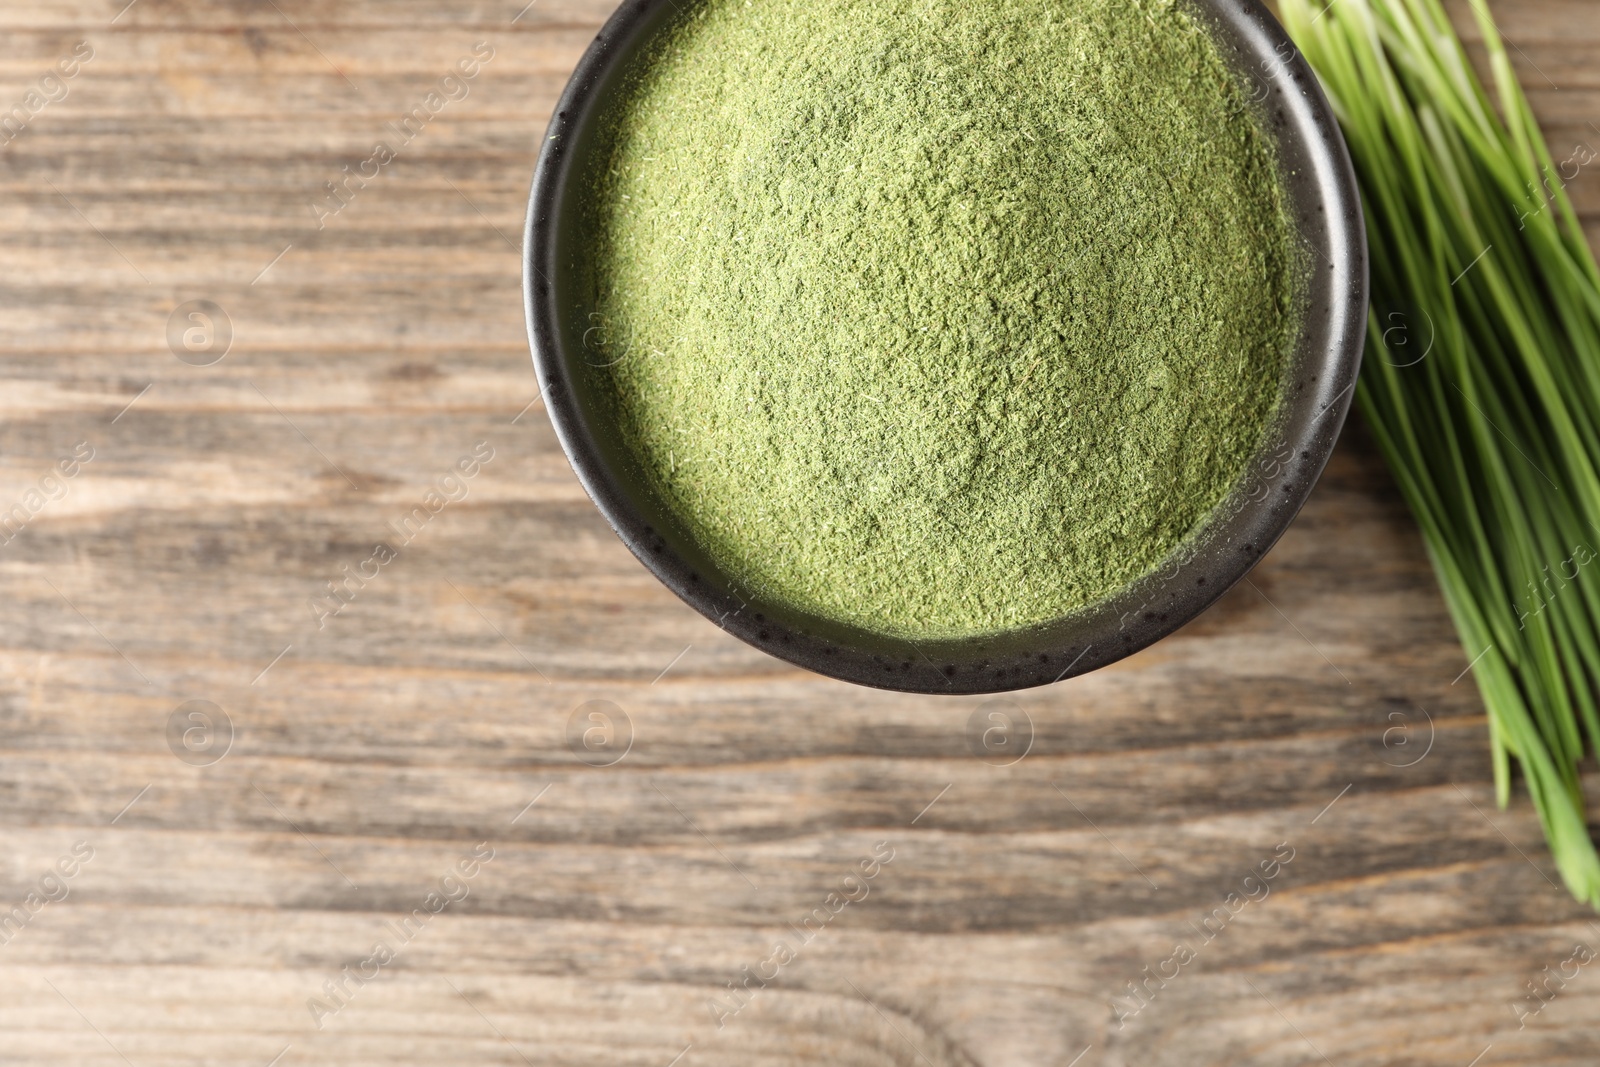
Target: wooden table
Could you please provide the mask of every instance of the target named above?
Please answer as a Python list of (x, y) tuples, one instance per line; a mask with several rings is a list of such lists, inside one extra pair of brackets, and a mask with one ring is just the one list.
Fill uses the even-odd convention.
[[(0, 153), (5, 421), (0, 450), (0, 545), (0, 909), (24, 908), (0, 940), (0, 1064), (148, 1064), (1105, 1065), (1593, 1065), (1600, 1033), (1600, 967), (1589, 967), (1518, 1029), (1526, 982), (1600, 941), (1600, 923), (1559, 889), (1528, 802), (1494, 810), (1482, 713), (1408, 516), (1359, 426), (1351, 429), (1303, 516), (1252, 578), (1175, 638), (1111, 669), (1002, 703), (870, 692), (805, 674), (738, 644), (675, 600), (624, 551), (578, 488), (538, 405), (521, 322), (518, 245), (527, 179), (552, 102), (611, 0), (340, 0), (135, 0), (0, 4), (0, 103), (45, 102)], [(1554, 147), (1600, 143), (1600, 7), (1574, 0), (1506, 0), (1496, 5)], [(1034, 735), (1021, 762), (973, 755), (970, 722), (1004, 709)], [(470, 479), (446, 480), (473, 448), (491, 456)], [(409, 143), (393, 127), (439, 92)], [(1600, 185), (1585, 171), (1574, 192), (1593, 218)], [(74, 77), (42, 82), (84, 40)], [(478, 46), (473, 79), (441, 83)]]

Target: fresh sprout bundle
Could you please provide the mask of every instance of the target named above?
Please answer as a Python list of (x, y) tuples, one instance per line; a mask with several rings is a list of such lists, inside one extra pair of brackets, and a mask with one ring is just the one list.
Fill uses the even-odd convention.
[(1373, 306), (1357, 401), (1417, 519), (1486, 706), (1498, 803), (1510, 797), (1510, 756), (1518, 761), (1565, 884), (1576, 897), (1600, 909), (1600, 861), (1585, 824), (1579, 762), (1600, 740), (1595, 694), (1600, 678), (1600, 567), (1591, 567), (1600, 532), (1600, 275), (1563, 187), (1595, 153), (1554, 162), (1518, 84), (1485, 0), (1471, 2), (1487, 46), (1499, 111), (1476, 78), (1439, 0), (1336, 0), (1325, 8), (1303, 0), (1282, 0), (1283, 21), (1319, 76), (1343, 127), (1361, 184), (1371, 247)]

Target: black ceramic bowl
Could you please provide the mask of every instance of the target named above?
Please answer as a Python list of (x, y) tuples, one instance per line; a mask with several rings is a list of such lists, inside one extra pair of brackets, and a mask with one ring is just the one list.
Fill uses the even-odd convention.
[(1367, 306), (1367, 248), (1357, 188), (1341, 133), (1313, 74), (1278, 23), (1257, 0), (1189, 0), (1252, 98), (1251, 117), (1277, 147), (1294, 218), (1308, 251), (1303, 321), (1285, 382), (1285, 400), (1266, 441), (1228, 500), (1168, 564), (1102, 603), (1042, 625), (982, 637), (912, 642), (795, 611), (745, 595), (707, 556), (645, 482), (642, 471), (597, 402), (594, 372), (580, 356), (588, 315), (567, 268), (585, 239), (578, 226), (576, 184), (593, 141), (597, 115), (633, 57), (678, 9), (673, 0), (624, 0), (582, 57), (556, 108), (537, 162), (526, 225), (524, 287), (533, 359), (553, 426), (581, 483), (625, 544), (668, 588), (723, 629), (766, 652), (822, 674), (880, 688), (943, 694), (994, 692), (1047, 684), (1104, 666), (1152, 643), (1196, 617), (1248, 572), (1289, 526), (1325, 465), (1347, 413), (1360, 361)]

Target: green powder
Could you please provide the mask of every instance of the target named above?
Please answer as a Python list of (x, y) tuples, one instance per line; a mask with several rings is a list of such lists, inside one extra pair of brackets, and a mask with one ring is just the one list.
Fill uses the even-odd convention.
[(748, 590), (808, 612), (912, 639), (989, 633), (1051, 620), (1104, 598), (1160, 565), (1227, 495), (1261, 442), (1283, 386), (1299, 261), (1270, 145), (1245, 114), (1245, 97), (1208, 35), (1180, 3), (1130, 0), (704, 0), (692, 3), (636, 66), (625, 99), (605, 116), (585, 206), (589, 238), (577, 264), (593, 302), (585, 347), (628, 443), (659, 493), (712, 558)]

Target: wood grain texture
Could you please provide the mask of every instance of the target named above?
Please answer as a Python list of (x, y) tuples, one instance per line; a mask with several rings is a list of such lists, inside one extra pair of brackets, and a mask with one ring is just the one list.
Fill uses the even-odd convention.
[[(1005, 767), (972, 754), (970, 721), (986, 700), (902, 696), (849, 687), (791, 669), (730, 639), (675, 600), (627, 554), (577, 487), (538, 404), (522, 331), (517, 252), (527, 182), (552, 102), (611, 0), (363, 0), (137, 0), (0, 1), (0, 107), (11, 107), (80, 40), (96, 55), (0, 154), (0, 514), (22, 502), (27, 523), (0, 547), (0, 917), (36, 891), (58, 896), (0, 939), (0, 1064), (369, 1064), (732, 1065), (1427, 1067), (1593, 1065), (1600, 1036), (1600, 969), (1589, 967), (1519, 1027), (1526, 982), (1600, 939), (1600, 923), (1559, 890), (1528, 803), (1493, 809), (1483, 716), (1412, 524), (1360, 427), (1352, 426), (1302, 517), (1251, 578), (1179, 635), (1109, 670), (997, 704), (1033, 727), (1026, 758)], [(1600, 142), (1600, 7), (1576, 0), (1506, 0), (1495, 6), (1556, 153)], [(481, 40), (495, 49), (481, 75), (322, 229), (309, 205)], [(167, 320), (191, 299), (220, 304), (234, 334), (225, 358), (201, 368), (173, 357)], [(624, 709), (632, 746), (613, 766), (586, 766), (569, 720), (596, 699)], [(408, 544), (392, 531), (479, 441), (495, 456)], [(400, 547), (337, 616), (320, 619), (309, 604), (384, 541)], [(171, 741), (169, 721), (193, 699), (217, 705), (233, 735), (211, 740)], [(1120, 1024), (1115, 1000), (1183, 943), (1195, 956)], [(1221, 925), (1215, 909), (1283, 849), (1271, 892)], [(95, 452), (58, 498), (28, 495), (81, 441)], [(1586, 168), (1571, 190), (1590, 224), (1600, 227), (1600, 181)], [(482, 841), (494, 857), (435, 899), (443, 878)], [(59, 883), (48, 875), (79, 841), (93, 856)], [(868, 882), (844, 880), (875, 853), (892, 856)], [(776, 976), (736, 997), (749, 969)]]

